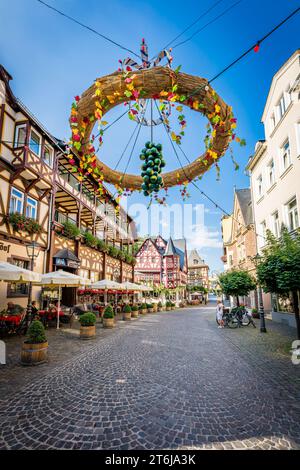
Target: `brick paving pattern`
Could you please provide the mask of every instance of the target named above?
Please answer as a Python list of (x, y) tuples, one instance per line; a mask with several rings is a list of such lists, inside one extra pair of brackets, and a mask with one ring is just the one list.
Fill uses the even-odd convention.
[(220, 329), (216, 326), (214, 308), (208, 306), (147, 315), (131, 322), (119, 322), (117, 329), (105, 331), (98, 325), (96, 340), (82, 342), (74, 335), (49, 331), (50, 354), (48, 364), (24, 368), (18, 364), (20, 338), (8, 340), (9, 365), (0, 368), (0, 423), (0, 448), (5, 449), (243, 449), (300, 449), (300, 365), (295, 367), (283, 347), (294, 339), (295, 330), (267, 322), (269, 332), (265, 335), (250, 326), (239, 330)]

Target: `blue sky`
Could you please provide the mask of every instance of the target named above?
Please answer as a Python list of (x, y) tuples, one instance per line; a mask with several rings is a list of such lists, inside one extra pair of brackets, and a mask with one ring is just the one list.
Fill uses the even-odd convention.
[[(35, 0), (0, 0), (0, 61), (13, 76), (12, 88), (14, 92), (55, 136), (69, 138), (68, 118), (73, 97), (86, 89), (96, 77), (111, 73), (117, 69), (119, 60), (130, 55), (46, 8)], [(238, 134), (246, 139), (248, 145), (244, 148), (233, 146), (235, 157), (240, 165), (240, 170), (235, 172), (228, 153), (221, 161), (221, 180), (217, 182), (214, 169), (207, 173), (199, 184), (201, 188), (224, 207), (231, 212), (234, 186), (241, 189), (249, 184), (244, 168), (257, 140), (263, 138), (263, 128), (260, 121), (271, 80), (275, 72), (299, 46), (300, 13), (263, 43), (259, 53), (252, 53), (214, 82), (215, 89), (227, 103), (231, 105), (238, 120)], [(214, 0), (157, 1), (113, 0), (106, 2), (98, 0), (46, 0), (52, 5), (96, 29), (138, 53), (141, 38), (145, 37), (152, 56), (213, 4)], [(261, 37), (299, 5), (299, 0), (244, 0), (227, 14), (197, 35), (191, 41), (173, 50), (174, 66), (181, 65), (183, 71), (208, 78), (213, 76)], [(213, 269), (222, 270), (220, 239), (220, 213), (194, 189), (190, 188), (191, 197), (188, 203), (205, 205), (204, 221), (206, 229), (198, 236), (192, 236), (191, 247), (197, 247)], [(133, 123), (125, 117), (108, 131), (101, 152), (101, 158), (113, 166), (120, 156), (133, 129)], [(188, 125), (183, 147), (189, 158), (193, 159), (202, 153), (205, 122), (198, 114), (187, 111)], [(177, 162), (161, 126), (154, 129), (154, 141), (162, 142), (168, 170), (175, 168)], [(146, 127), (141, 133), (129, 168), (130, 172), (139, 172), (139, 151), (151, 133)], [(237, 0), (224, 0), (191, 30), (191, 33), (233, 4)], [(183, 204), (177, 187), (170, 191), (169, 203)], [(134, 194), (128, 201), (129, 206), (146, 201), (140, 194)], [(119, 107), (106, 116), (109, 123), (125, 109)], [(171, 236), (175, 230), (171, 224), (170, 230)], [(119, 168), (124, 169), (126, 158)], [(189, 37), (190, 31), (182, 37)]]

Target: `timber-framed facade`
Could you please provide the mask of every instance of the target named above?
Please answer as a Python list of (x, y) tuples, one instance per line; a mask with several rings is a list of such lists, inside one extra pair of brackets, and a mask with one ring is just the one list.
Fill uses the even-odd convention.
[[(133, 250), (136, 234), (135, 223), (122, 208), (117, 213), (115, 209), (117, 203), (107, 189), (100, 199), (94, 178), (87, 176), (82, 182), (67, 158), (65, 143), (53, 137), (22, 103), (13, 95), (9, 82), (13, 77), (0, 65), (0, 260), (14, 263), (41, 273), (64, 269), (95, 281), (106, 278), (118, 281), (134, 281)], [(3, 308), (9, 299), (25, 307), (27, 300), (27, 285), (8, 285), (3, 282), (0, 286), (0, 308)], [(40, 246), (40, 253), (33, 266), (27, 256), (26, 245), (34, 241)], [(39, 299), (41, 288), (33, 287), (33, 299)], [(67, 295), (64, 300), (66, 304), (76, 300)], [(74, 228), (72, 234), (67, 231), (68, 227)]]

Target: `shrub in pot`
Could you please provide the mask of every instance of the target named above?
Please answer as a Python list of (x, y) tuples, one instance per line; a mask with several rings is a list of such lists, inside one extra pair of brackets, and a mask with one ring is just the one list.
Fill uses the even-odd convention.
[(131, 316), (134, 318), (138, 318), (139, 310), (137, 305), (133, 305), (131, 308)]
[(161, 311), (162, 309), (162, 303), (159, 301), (157, 304), (157, 311)]
[(79, 319), (80, 325), (80, 338), (83, 339), (91, 339), (95, 337), (96, 331), (96, 321), (97, 319), (95, 314), (91, 312), (87, 312), (83, 314), (82, 314)]
[(147, 305), (147, 309), (149, 313), (153, 312), (153, 304), (151, 303), (147, 304), (145, 305)]
[(169, 311), (172, 309), (172, 303), (169, 301), (167, 301), (166, 304), (166, 310)]
[(158, 310), (158, 308), (157, 303), (153, 303), (152, 305), (153, 307), (153, 312), (157, 312)]
[(48, 345), (47, 338), (46, 338), (44, 325), (38, 320), (34, 320), (30, 325), (27, 334), (27, 338), (24, 342), (22, 346), (21, 357), (21, 363), (24, 365), (37, 365), (46, 362), (47, 358)]
[(115, 326), (114, 317), (114, 313), (113, 309), (111, 305), (107, 305), (104, 311), (103, 316), (103, 327), (106, 328), (112, 328)]
[(140, 309), (141, 314), (146, 314), (147, 312), (147, 305), (148, 304), (144, 303), (141, 305), (141, 311)]
[(127, 305), (124, 306), (123, 313), (123, 319), (124, 321), (128, 321), (131, 320), (131, 310), (132, 312), (131, 306), (127, 304)]
[(258, 310), (255, 308), (252, 309), (252, 314), (253, 318), (260, 318), (260, 316)]
[(175, 303), (171, 302), (171, 308), (173, 311), (176, 307)]

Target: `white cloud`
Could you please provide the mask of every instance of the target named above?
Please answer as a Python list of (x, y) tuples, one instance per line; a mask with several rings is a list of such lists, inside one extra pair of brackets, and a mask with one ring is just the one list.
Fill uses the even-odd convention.
[(207, 248), (218, 249), (222, 248), (223, 244), (222, 245), (221, 234), (218, 230), (212, 229), (210, 227), (202, 226), (195, 226), (191, 228), (191, 234), (187, 236), (188, 249), (194, 248), (199, 249)]

